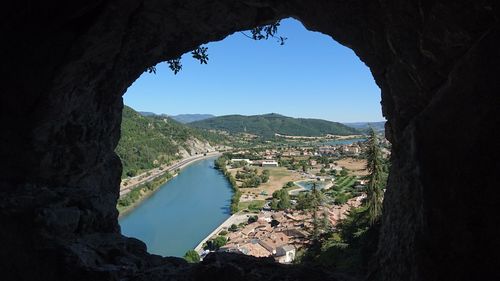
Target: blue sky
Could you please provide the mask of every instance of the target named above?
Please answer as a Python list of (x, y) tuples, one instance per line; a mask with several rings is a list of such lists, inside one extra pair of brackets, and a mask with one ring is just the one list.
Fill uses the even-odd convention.
[(279, 34), (288, 38), (284, 46), (280, 46), (274, 39), (258, 41), (252, 40), (237, 32), (221, 41), (207, 44), (209, 57), (209, 63), (203, 65), (191, 58), (189, 53), (184, 55), (182, 61), (183, 69), (175, 76), (165, 63), (158, 64), (156, 74), (145, 73), (131, 85), (124, 96), (124, 103), (139, 111), (147, 111), (172, 115), (187, 113), (208, 113), (216, 115), (241, 114), (246, 115), (263, 114), (272, 112), (294, 117), (317, 118), (340, 122), (379, 121), (383, 120), (380, 104), (380, 90), (375, 83), (369, 70), (351, 50), (339, 44), (329, 37), (320, 33), (308, 31), (297, 20), (287, 19), (281, 22)]

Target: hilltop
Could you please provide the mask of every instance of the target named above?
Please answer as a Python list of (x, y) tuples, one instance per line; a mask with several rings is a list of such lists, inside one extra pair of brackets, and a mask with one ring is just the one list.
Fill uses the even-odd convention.
[(339, 135), (348, 135), (361, 133), (356, 129), (352, 128), (340, 123), (319, 119), (296, 118), (284, 116), (276, 113), (249, 116), (239, 115), (230, 115), (215, 117), (199, 121), (192, 122), (187, 124), (192, 127), (197, 128), (226, 131), (232, 134), (243, 133), (247, 133), (256, 135), (267, 138), (273, 137), (277, 134), (296, 136), (324, 136), (328, 134)]
[(192, 122), (199, 121), (215, 117), (215, 115), (209, 114), (181, 114), (177, 115), (169, 116), (173, 119), (179, 122), (184, 124)]
[(385, 129), (385, 125), (386, 121), (381, 121), (377, 122), (360, 122), (342, 123), (345, 125), (354, 128), (363, 132), (367, 132), (369, 128), (373, 128), (376, 132), (383, 132)]
[(127, 175), (132, 176), (143, 171), (150, 169), (179, 158), (214, 150), (214, 145), (225, 142), (225, 138), (221, 135), (194, 128), (188, 127), (165, 115), (161, 115), (151, 114), (147, 116), (134, 110), (128, 106), (124, 106), (122, 115), (121, 134), (121, 138), (117, 147), (116, 152), (122, 160), (123, 168), (123, 176)]

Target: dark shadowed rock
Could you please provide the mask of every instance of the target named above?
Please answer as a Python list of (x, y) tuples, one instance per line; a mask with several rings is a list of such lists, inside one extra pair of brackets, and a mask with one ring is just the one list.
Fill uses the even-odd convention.
[(222, 0), (218, 1), (134, 0), (84, 1), (8, 1), (0, 9), (1, 55), (0, 112), (2, 124), (0, 151), (0, 240), (3, 246), (0, 252), (0, 271), (4, 280), (208, 280), (206, 276), (219, 280), (334, 280), (339, 277), (324, 269), (277, 265), (266, 260), (224, 254), (211, 256), (204, 262), (194, 266), (175, 258), (164, 258), (147, 253), (143, 243), (120, 235), (116, 207), (122, 165), (114, 151), (120, 136), (122, 94), (145, 69), (159, 62), (177, 57), (203, 43), (221, 40), (231, 33), (290, 16), (299, 19), (308, 29), (326, 34), (353, 50), (370, 69), (381, 90), (386, 133), (393, 145), (392, 169), (386, 194), (381, 239), (371, 278), (386, 280), (498, 280), (500, 226), (498, 179), (499, 160), (498, 140), (495, 135), (499, 128), (500, 56), (498, 51), (500, 14), (497, 1), (450, 1), (334, 0), (326, 1)]

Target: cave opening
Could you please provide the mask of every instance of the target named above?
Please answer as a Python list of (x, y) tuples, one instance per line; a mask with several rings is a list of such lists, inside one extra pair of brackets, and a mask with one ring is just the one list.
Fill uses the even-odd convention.
[(218, 254), (193, 267), (180, 259), (149, 255), (143, 242), (120, 235), (115, 204), (119, 196), (121, 164), (114, 151), (119, 140), (123, 93), (144, 70), (158, 62), (173, 59), (202, 44), (223, 39), (230, 34), (291, 16), (300, 20), (309, 30), (320, 31), (353, 50), (370, 69), (382, 95), (382, 110), (387, 119), (385, 133), (392, 144), (391, 169), (385, 200), (377, 258), (372, 267), (379, 280), (498, 280), (498, 259), (491, 258), (500, 250), (497, 175), (498, 159), (497, 138), (491, 136), (499, 127), (498, 101), (500, 64), (498, 52), (500, 13), (496, 1), (304, 1), (232, 0), (210, 1), (105, 1), (95, 0), (71, 2), (6, 3), (1, 11), (2, 53), (1, 113), (3, 128), (1, 136), (0, 240), (3, 244), (0, 267), (5, 280), (160, 280), (171, 279), (194, 280), (218, 279), (237, 280), (301, 280), (350, 279), (331, 270), (296, 266), (283, 267), (246, 256)]
[[(199, 128), (183, 119), (191, 116), (172, 116), (184, 113), (212, 113), (207, 116), (194, 116), (200, 118), (220, 116), (253, 116), (252, 123), (272, 113), (288, 118), (309, 118), (341, 122), (360, 128), (355, 134), (365, 134), (370, 122), (380, 134), (384, 124), (380, 106), (380, 91), (369, 70), (350, 49), (341, 45), (326, 35), (305, 29), (299, 21), (290, 18), (281, 20), (277, 35), (267, 40), (259, 41), (249, 38), (250, 31), (237, 32), (220, 41), (203, 45), (208, 48), (209, 61), (207, 65), (200, 65), (199, 61), (192, 59), (190, 52), (184, 54), (181, 61), (183, 69), (175, 75), (166, 62), (155, 65), (155, 73), (145, 72), (128, 88), (124, 96), (124, 108), (122, 128), (122, 138), (117, 147), (117, 152), (123, 163), (122, 181), (118, 209), (125, 214), (120, 220), (122, 234), (143, 240), (151, 253), (167, 256), (171, 255), (181, 257), (221, 223), (232, 214), (228, 212), (231, 195), (224, 194), (228, 199), (220, 206), (203, 206), (193, 198), (186, 199), (179, 192), (171, 192), (169, 196), (181, 198), (185, 203), (170, 207), (160, 203), (165, 191), (157, 192), (156, 186), (151, 202), (134, 194), (134, 200), (129, 193), (143, 182), (150, 181), (164, 173), (178, 174), (170, 166), (181, 159), (195, 159), (202, 154), (211, 153), (223, 146), (220, 139), (226, 144), (233, 142), (244, 132), (252, 135), (254, 127), (237, 128), (227, 138), (223, 129), (224, 135), (212, 136), (203, 128)], [(334, 185), (332, 172), (342, 166), (333, 164), (335, 158), (348, 157), (340, 163), (352, 169), (349, 188), (366, 175), (364, 160), (355, 160), (364, 156), (357, 142), (365, 140), (364, 137), (338, 142), (326, 138), (321, 141), (286, 142), (283, 138), (267, 146), (268, 152), (278, 148), (282, 151), (287, 147), (312, 145), (304, 156), (314, 163), (320, 158), (319, 147), (330, 153), (322, 161), (331, 160), (332, 164), (314, 165), (308, 176), (313, 178), (323, 167), (323, 180), (327, 177), (329, 189)], [(255, 204), (263, 202), (286, 183), (276, 179), (262, 188), (242, 188), (244, 198), (254, 198)], [(158, 144), (135, 138), (133, 134), (141, 134), (138, 129), (146, 131), (150, 127), (158, 127), (166, 132), (177, 128), (178, 132), (164, 135), (173, 140), (176, 146), (162, 138), (163, 151)], [(185, 139), (189, 126), (194, 130), (203, 130), (203, 135), (193, 135), (204, 141), (211, 140), (207, 145)], [(238, 149), (263, 150), (265, 137), (262, 141), (253, 141)], [(307, 177), (292, 176), (292, 166), (282, 170), (292, 181), (304, 181)], [(185, 177), (180, 172), (180, 177), (167, 185), (174, 190)], [(330, 133), (353, 134), (355, 130), (344, 132), (335, 127)], [(154, 220), (144, 212), (162, 213)], [(139, 136), (146, 138), (158, 138), (152, 132)], [(189, 148), (177, 145), (187, 141), (193, 146)], [(175, 117), (188, 128), (177, 126)], [(336, 224), (340, 215), (335, 214), (331, 218)], [(283, 46), (279, 40), (280, 36), (287, 38)], [(222, 233), (226, 233), (230, 226), (224, 224)], [(150, 190), (143, 186), (144, 194), (150, 194)], [(268, 250), (259, 248), (259, 256)], [(218, 201), (204, 194), (206, 200)], [(298, 244), (303, 252), (307, 245)], [(273, 153), (274, 158), (281, 157), (280, 153)], [(173, 204), (176, 199), (164, 199)], [(136, 214), (131, 206), (138, 206)], [(206, 208), (193, 212), (192, 208)], [(255, 137), (263, 138), (261, 131)], [(284, 124), (271, 129), (279, 130)], [(280, 173), (273, 171), (271, 178)], [(274, 132), (287, 135), (282, 130)], [(259, 214), (260, 210), (247, 216)], [(190, 181), (189, 187), (197, 184)], [(342, 182), (343, 177), (339, 177), (338, 182)], [(207, 218), (199, 218), (203, 213)], [(137, 122), (143, 123), (140, 129)], [(336, 155), (332, 149), (338, 149)], [(283, 163), (288, 161), (284, 156)]]

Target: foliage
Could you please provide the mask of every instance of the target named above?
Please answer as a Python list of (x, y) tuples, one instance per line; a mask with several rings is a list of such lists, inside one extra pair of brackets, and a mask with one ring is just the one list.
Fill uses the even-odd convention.
[[(277, 21), (273, 23), (268, 25), (261, 26), (254, 28), (250, 31), (252, 36), (251, 37), (252, 39), (256, 40), (260, 40), (272, 38), (278, 39), (277, 40), (280, 45), (284, 45), (287, 38), (282, 36), (278, 36), (277, 34), (279, 25), (280, 25), (280, 21)], [(245, 33), (246, 37), (250, 37), (246, 35)]]
[(266, 183), (269, 179), (269, 174), (270, 174), (269, 170), (263, 170), (261, 174), (262, 175), (257, 175), (258, 171), (257, 169), (253, 169), (247, 166), (245, 166), (242, 170), (237, 172), (235, 177), (237, 177), (235, 178), (243, 181), (243, 182), (241, 186), (243, 188), (254, 188), (258, 187), (261, 183)]
[(209, 48), (200, 46), (191, 52), (193, 58), (199, 61), (201, 65), (202, 64), (207, 64), (208, 62), (208, 55), (207, 53), (208, 49)]
[[(371, 130), (368, 139), (368, 147), (366, 155), (369, 174), (367, 178), (369, 181), (366, 190), (367, 198), (363, 203), (362, 207), (350, 210), (346, 218), (333, 230), (328, 234), (328, 238), (322, 243), (320, 247), (312, 247), (301, 258), (302, 262), (312, 262), (330, 267), (334, 267), (338, 270), (354, 274), (360, 277), (364, 275), (368, 272), (377, 249), (380, 230), (380, 218), (382, 211), (383, 188), (385, 188), (388, 167), (381, 156), (380, 149), (375, 131)], [(345, 177), (337, 180), (336, 193), (346, 189), (346, 185), (351, 184), (353, 178)]]
[(351, 209), (346, 218), (338, 225), (336, 229), (327, 234), (325, 241), (315, 248), (309, 249), (302, 258), (302, 262), (313, 262), (324, 266), (337, 268), (340, 271), (344, 271), (362, 276), (367, 272), (370, 266), (370, 262), (376, 252), (379, 232), (379, 222), (371, 226), (366, 211), (366, 207), (355, 209)]
[(366, 197), (367, 210), (370, 220), (370, 224), (374, 224), (380, 217), (382, 212), (383, 188), (385, 187), (386, 181), (385, 169), (377, 136), (374, 130), (371, 129), (367, 141), (368, 145), (366, 153), (367, 163), (366, 167), (369, 173), (367, 178), (368, 182), (366, 190), (367, 198)]
[(116, 151), (122, 162), (123, 168), (122, 177), (132, 177), (145, 171), (159, 166), (160, 165), (169, 163), (173, 160), (179, 159), (178, 153), (180, 147), (188, 148), (185, 141), (194, 138), (201, 140), (207, 140), (213, 144), (219, 143), (220, 139), (211, 139), (211, 135), (205, 132), (188, 127), (166, 116), (143, 116), (129, 107), (125, 106), (122, 113), (121, 136)]
[(258, 220), (258, 216), (254, 215), (256, 216), (251, 216), (248, 218), (248, 222), (249, 224), (252, 223), (256, 222)]
[(200, 258), (199, 253), (192, 249), (190, 250), (189, 250), (185, 253), (184, 258), (188, 263), (196, 263), (200, 262)]
[(340, 176), (343, 177), (347, 176), (348, 174), (348, 173), (347, 169), (343, 168), (342, 169), (340, 172)]
[(238, 230), (238, 226), (235, 224), (233, 224), (229, 227), (229, 231), (234, 232)]
[(359, 134), (357, 130), (338, 123), (324, 120), (286, 117), (278, 114), (266, 114), (264, 115), (245, 116), (239, 115), (233, 115), (221, 116), (189, 123), (188, 125), (193, 127), (200, 128), (226, 131), (233, 134), (242, 133), (251, 133), (266, 138), (274, 138), (276, 133), (285, 135), (306, 136), (322, 136), (328, 134), (344, 135)]
[[(242, 32), (245, 36), (250, 38), (254, 40), (260, 40), (272, 38), (276, 38), (280, 45), (284, 45), (287, 38), (282, 36), (277, 35), (279, 25), (281, 24), (279, 20), (271, 24), (257, 27), (250, 30), (252, 36), (249, 36)], [(200, 64), (207, 64), (209, 59), (208, 56), (208, 47), (199, 46), (191, 52), (192, 57), (200, 62)], [(167, 60), (170, 69), (176, 74), (182, 69), (181, 58), (180, 56), (173, 59)], [(151, 66), (146, 69), (146, 72), (156, 74), (156, 66)]]
[(152, 191), (156, 189), (163, 184), (169, 179), (173, 177), (168, 172), (150, 181), (145, 183), (138, 186), (133, 189), (128, 193), (119, 198), (117, 204), (119, 211), (122, 211), (126, 209), (130, 206), (137, 202), (138, 200), (142, 198), (143, 194)]
[(271, 209), (276, 210), (284, 210), (289, 209), (291, 208), (291, 204), (290, 197), (287, 190), (286, 189), (282, 189), (276, 191), (272, 193), (273, 200), (271, 203)]
[(261, 210), (265, 204), (267, 202), (264, 200), (254, 200), (252, 201), (240, 202), (239, 205), (238, 209), (240, 210), (244, 210), (247, 209), (250, 211), (257, 212)]
[(227, 238), (224, 236), (217, 236), (217, 237), (208, 241), (207, 242), (206, 249), (214, 251), (216, 251), (222, 247), (227, 243)]
[(232, 194), (230, 209), (232, 214), (238, 212), (239, 208), (239, 201), (241, 196), (241, 192), (238, 187), (236, 180), (232, 175), (226, 168), (228, 160), (227, 156), (223, 155), (214, 161), (214, 166), (215, 168), (220, 170), (228, 180), (233, 190), (233, 196)]

